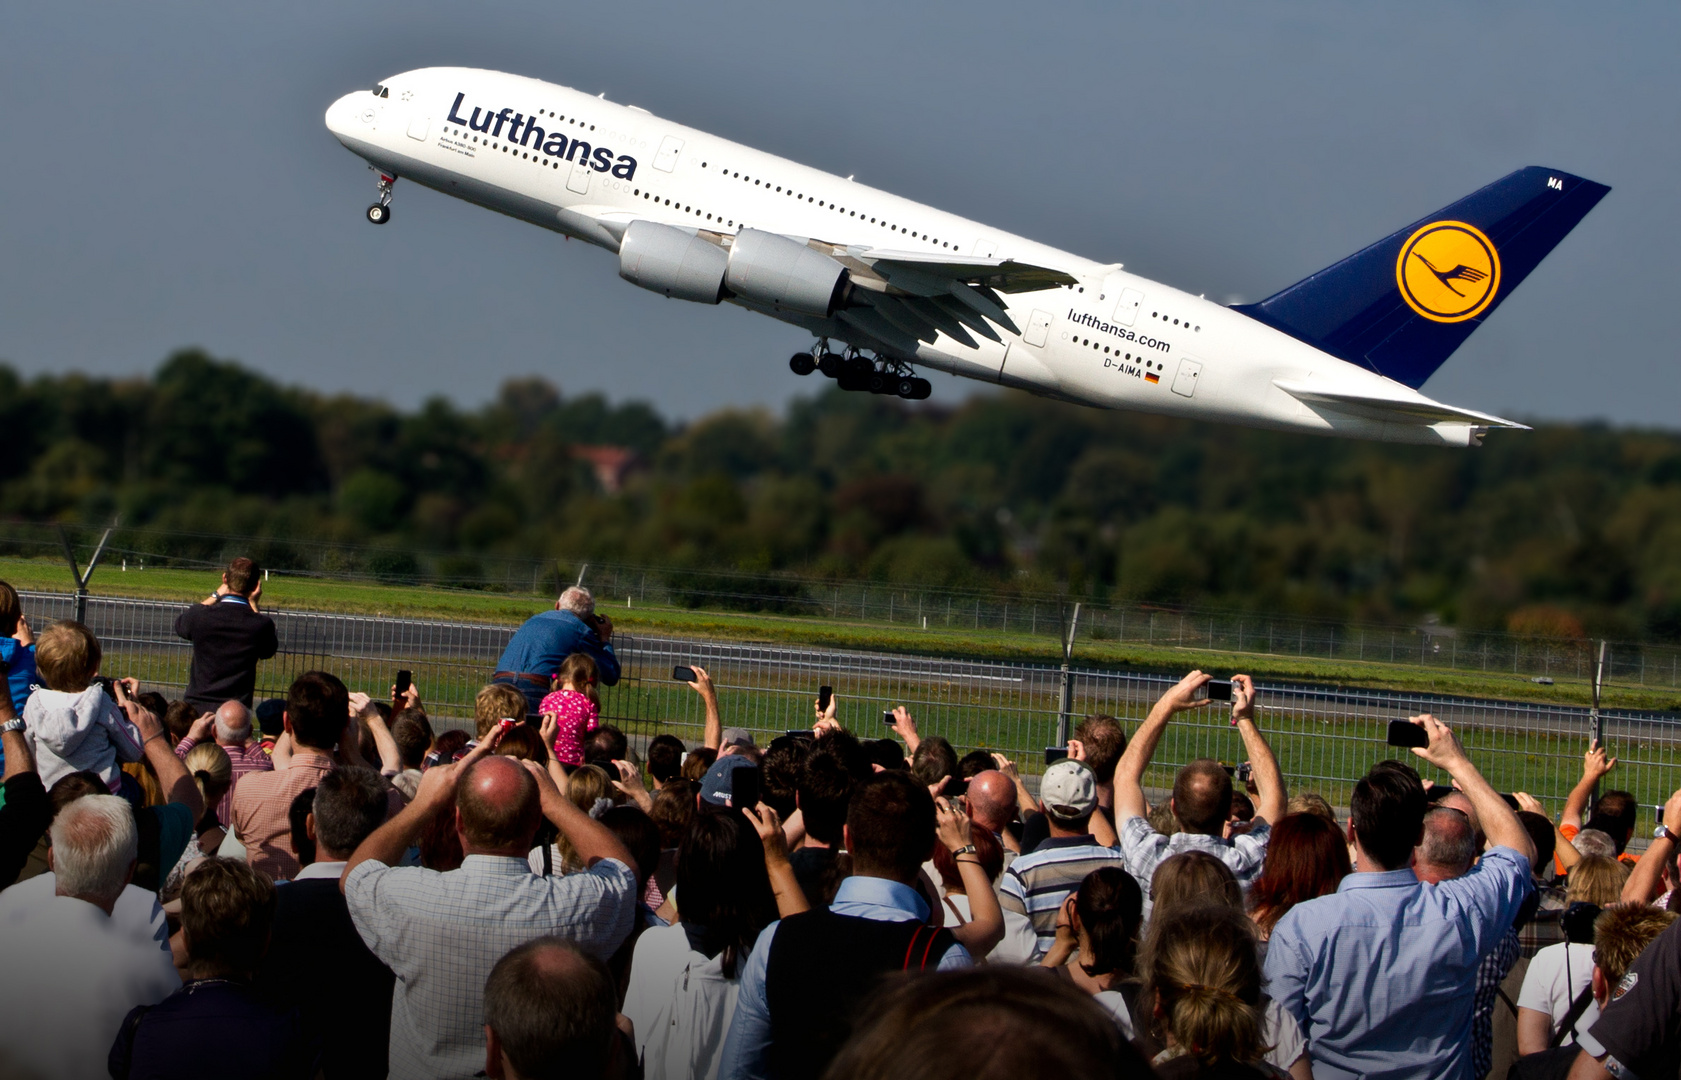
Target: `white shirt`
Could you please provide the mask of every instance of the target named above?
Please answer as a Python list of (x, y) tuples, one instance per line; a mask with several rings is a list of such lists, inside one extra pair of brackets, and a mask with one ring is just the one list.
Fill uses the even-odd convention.
[[(647, 1080), (716, 1080), (724, 1041), (734, 1013), (739, 989), (739, 978), (724, 978), (721, 955), (710, 959), (692, 949), (682, 924), (649, 928), (637, 939), (623, 1011), (632, 1022)], [(736, 957), (737, 975), (747, 963), (746, 951)]]
[[(1554, 1028), (1564, 1018), (1576, 996), (1591, 985), (1594, 949), (1592, 945), (1565, 942), (1545, 947), (1537, 952), (1530, 963), (1518, 997), (1517, 1006), (1548, 1014)], [(1576, 1031), (1585, 1035), (1601, 1013), (1596, 1002), (1590, 1001), (1574, 1026)], [(1567, 1031), (1561, 1045), (1572, 1045), (1578, 1041)]]
[(136, 933), (90, 903), (70, 897), (12, 899), (10, 888), (0, 900), (0, 955), (7, 957), (8, 977), (0, 980), (0, 1058), (21, 1075), (52, 1077), (96, 1077), (106, 1075), (109, 1051), (127, 1013), (137, 1005), (159, 1003), (182, 985), (168, 952), (160, 949), (151, 937)]
[(1263, 1040), (1274, 1048), (1265, 1055), (1266, 1062), (1287, 1073), (1292, 1065), (1307, 1053), (1307, 1042), (1296, 1019), (1274, 999), (1268, 998), (1263, 1011)]
[(314, 862), (303, 868), (291, 881), (299, 881), (315, 879), (337, 879), (341, 877), (347, 864), (344, 860), (335, 862)]
[(1095, 1001), (1111, 1014), (1126, 1039), (1131, 1040), (1136, 1034), (1133, 1022), (1123, 996), (1119, 991), (1105, 990), (1093, 995)]
[[(167, 919), (156, 894), (129, 883), (123, 890), (113, 908), (111, 919), (124, 936), (138, 940), (150, 938), (164, 954), (170, 953)], [(0, 896), (0, 913), (8, 911), (15, 905), (27, 904), (38, 905), (52, 901), (56, 888), (56, 875), (49, 871), (8, 887)]]
[[(987, 962), (996, 964), (1027, 965), (1032, 963), (1037, 946), (1037, 936), (1030, 920), (1024, 915), (1014, 911), (1003, 910), (1003, 939), (984, 958)], [(947, 894), (942, 901), (948, 929), (955, 924), (966, 923), (974, 919), (967, 895)]]

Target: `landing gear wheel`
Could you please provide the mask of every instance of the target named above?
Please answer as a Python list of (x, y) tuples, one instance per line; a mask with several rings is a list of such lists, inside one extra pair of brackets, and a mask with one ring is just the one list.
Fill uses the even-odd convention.
[(931, 382), (924, 378), (916, 377), (909, 380), (915, 385), (912, 393), (906, 396), (912, 400), (927, 400), (931, 395), (932, 389)]
[(806, 376), (812, 373), (817, 367), (817, 363), (810, 353), (795, 353), (789, 360), (789, 367), (794, 374), (801, 376)]
[(896, 377), (886, 372), (875, 371), (870, 373), (867, 383), (867, 387), (870, 393), (881, 395), (891, 394), (896, 392), (897, 381)]
[(894, 390), (900, 398), (910, 400), (916, 398), (917, 384), (920, 380), (913, 377), (905, 376), (897, 379)]
[(389, 206), (377, 203), (369, 206), (366, 212), (367, 221), (377, 225), (382, 225), (390, 221), (391, 213)]
[(817, 370), (826, 377), (833, 378), (838, 378), (844, 369), (842, 357), (835, 353), (829, 352), (821, 355), (817, 362)]
[(866, 372), (859, 372), (849, 367), (842, 369), (837, 378), (837, 384), (842, 391), (864, 391), (870, 389), (870, 375)]

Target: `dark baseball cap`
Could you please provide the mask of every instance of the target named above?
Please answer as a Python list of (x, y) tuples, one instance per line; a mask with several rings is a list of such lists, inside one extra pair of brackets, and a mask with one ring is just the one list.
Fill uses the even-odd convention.
[(260, 701), (254, 711), (261, 734), (278, 738), (284, 731), (284, 716), (286, 701), (280, 698), (271, 698)]
[(717, 806), (730, 806), (733, 789), (733, 774), (738, 769), (759, 767), (749, 758), (735, 753), (717, 759), (702, 779), (700, 794), (702, 800)]

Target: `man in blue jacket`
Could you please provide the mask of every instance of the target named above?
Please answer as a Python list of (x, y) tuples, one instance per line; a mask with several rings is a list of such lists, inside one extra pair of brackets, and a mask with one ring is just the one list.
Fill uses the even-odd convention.
[(528, 716), (536, 716), (541, 701), (550, 691), (551, 679), (567, 656), (576, 652), (587, 653), (596, 662), (600, 684), (615, 685), (620, 675), (620, 667), (611, 644), (613, 628), (610, 618), (595, 613), (592, 594), (587, 589), (574, 586), (560, 593), (553, 610), (540, 613), (527, 620), (514, 635), (499, 660), (491, 682), (511, 685), (520, 690), (528, 700)]

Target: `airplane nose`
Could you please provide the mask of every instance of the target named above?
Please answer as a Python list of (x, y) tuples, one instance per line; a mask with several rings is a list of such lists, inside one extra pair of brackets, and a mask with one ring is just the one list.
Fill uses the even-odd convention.
[(325, 113), (325, 124), (330, 132), (341, 139), (358, 128), (364, 127), (372, 118), (368, 117), (364, 121), (364, 115), (373, 109), (372, 95), (364, 91), (344, 95), (331, 104)]

